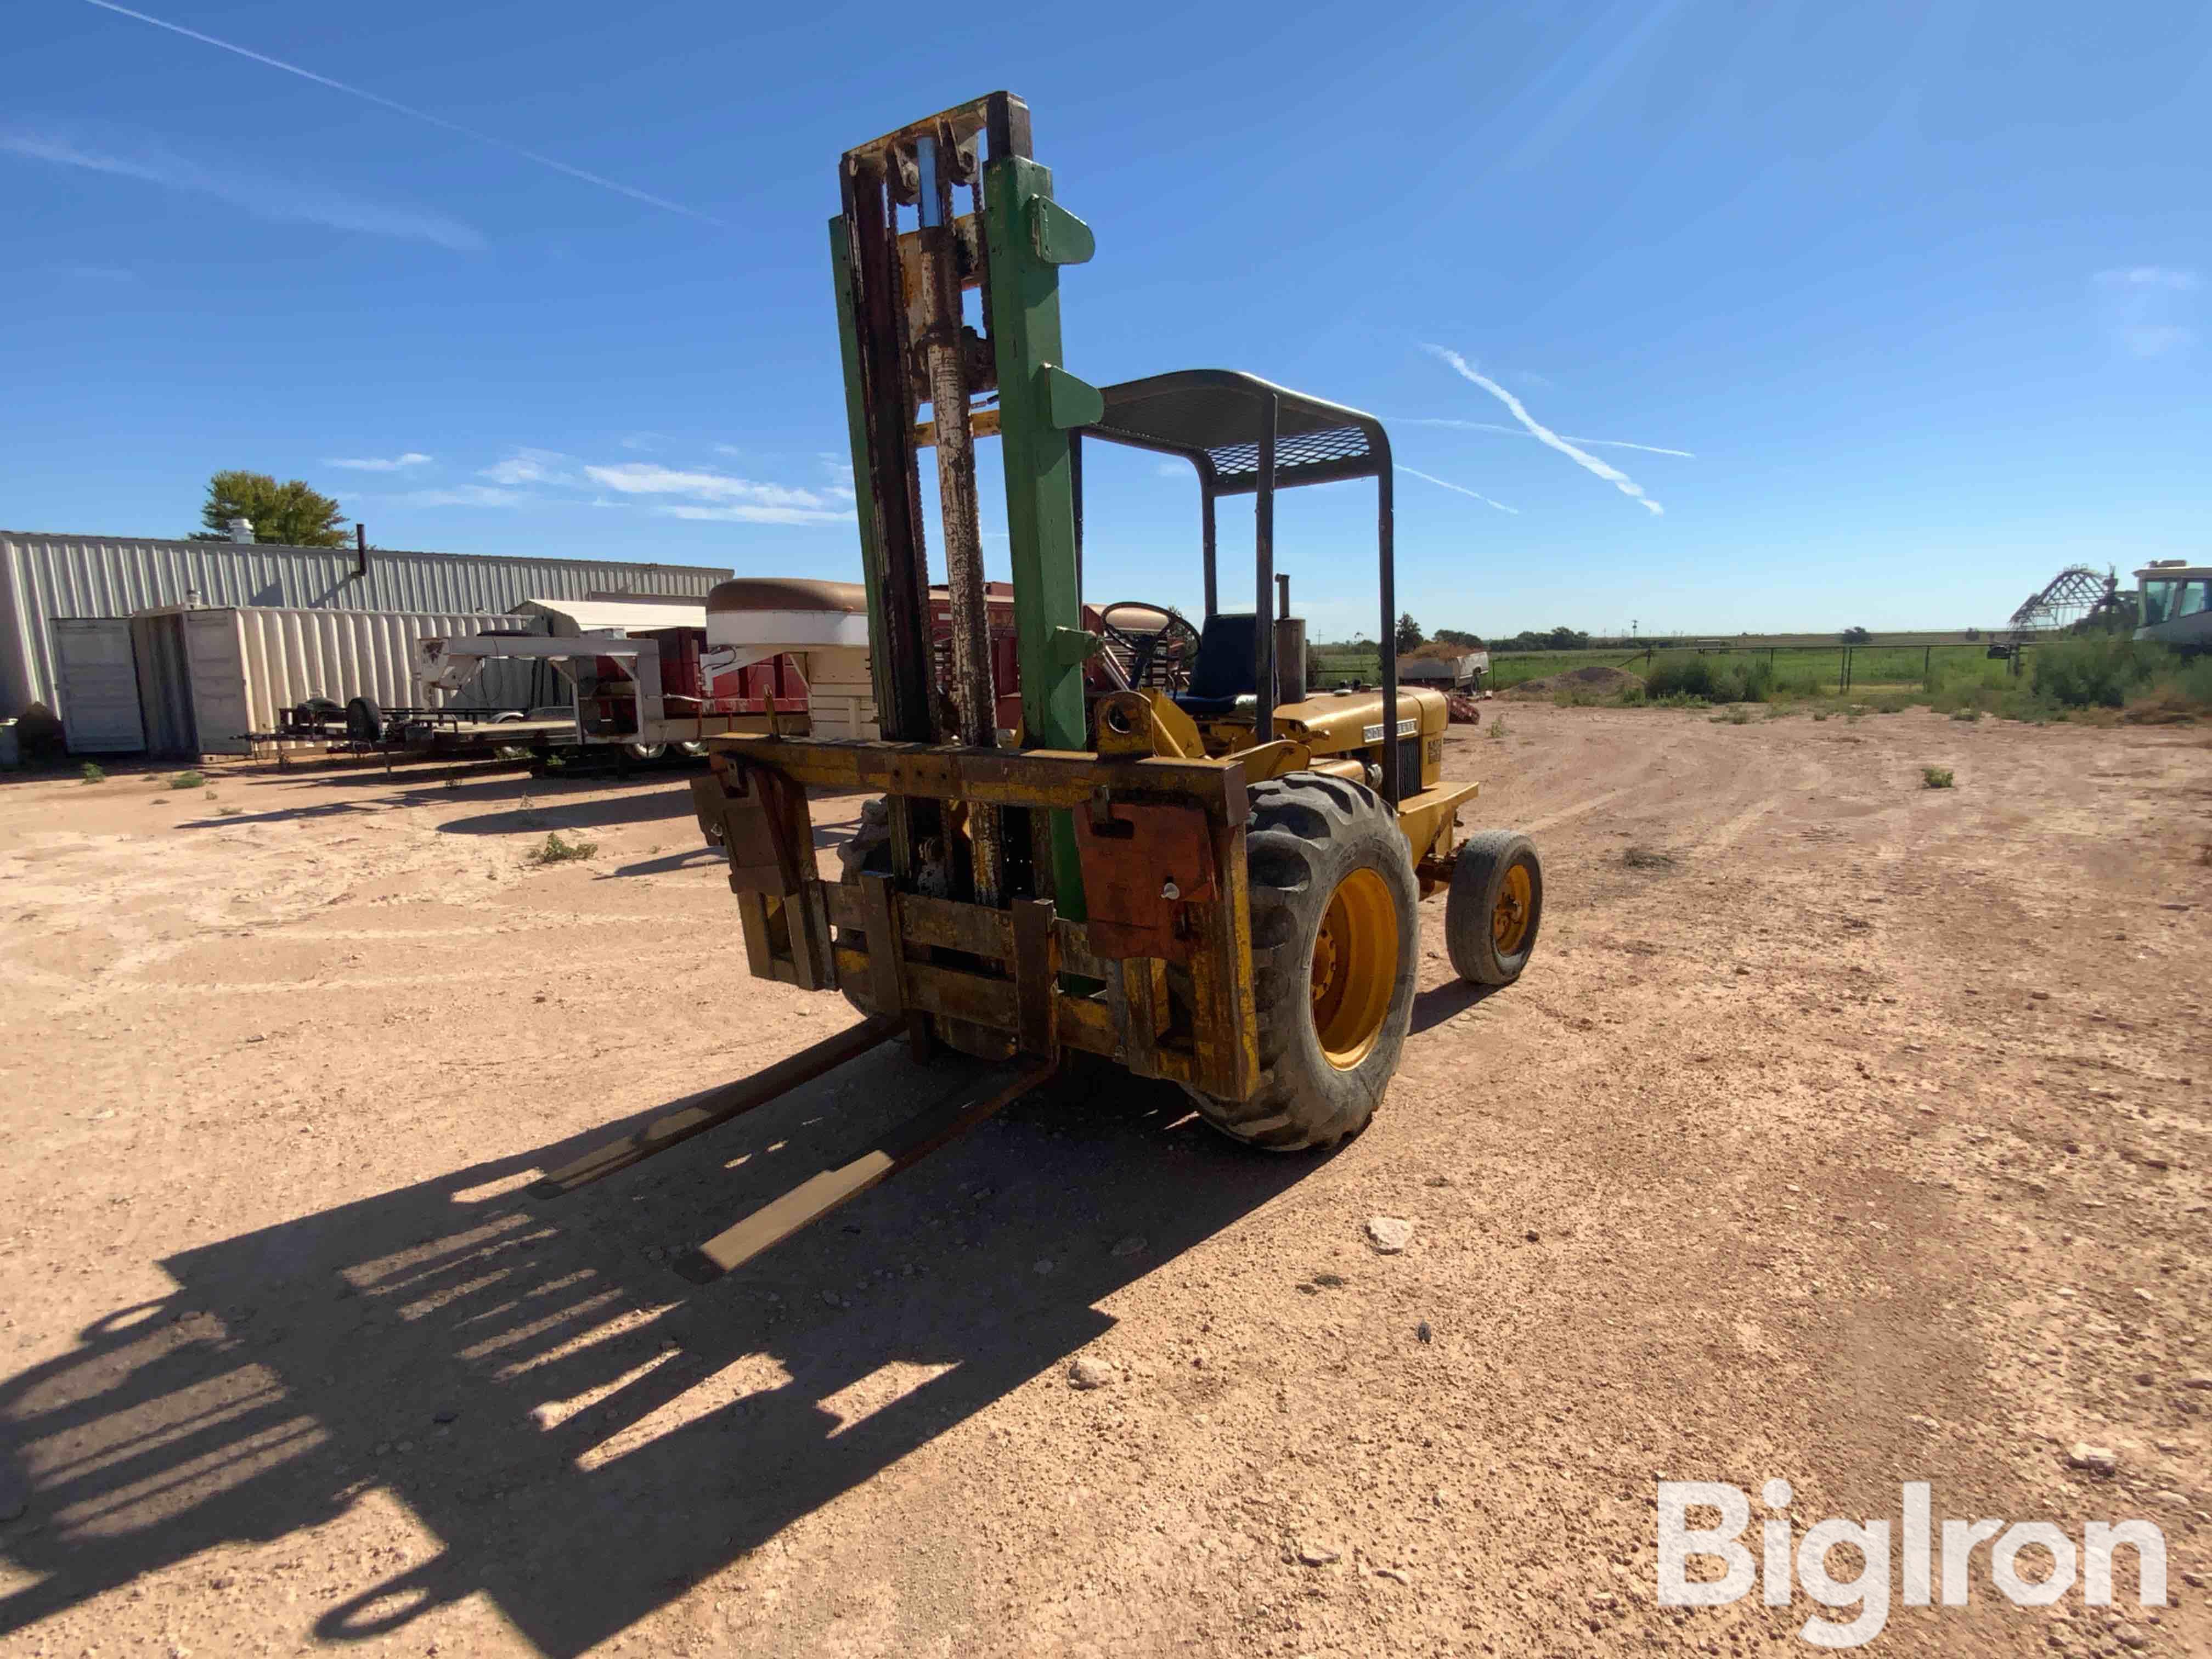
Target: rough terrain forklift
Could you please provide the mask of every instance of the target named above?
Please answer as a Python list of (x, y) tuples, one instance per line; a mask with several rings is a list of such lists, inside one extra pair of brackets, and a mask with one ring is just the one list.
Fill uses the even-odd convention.
[[(821, 1174), (705, 1244), (682, 1265), (695, 1278), (726, 1272), (1021, 1096), (1078, 1049), (1183, 1087), (1206, 1122), (1253, 1146), (1286, 1151), (1331, 1146), (1366, 1126), (1400, 1062), (1417, 986), (1419, 900), (1443, 892), (1451, 964), (1476, 984), (1509, 984), (1529, 958), (1542, 914), (1542, 872), (1528, 838), (1504, 830), (1460, 836), (1457, 817), (1480, 785), (1443, 781), (1446, 697), (1395, 684), (1391, 450), (1379, 421), (1245, 374), (1206, 368), (1095, 388), (1061, 367), (1059, 269), (1091, 257), (1091, 232), (1052, 197), (1050, 173), (1032, 159), (1027, 106), (999, 92), (860, 146), (842, 159), (842, 211), (830, 225), (880, 742), (767, 736), (713, 738), (712, 770), (692, 785), (702, 831), (726, 852), (752, 974), (848, 997), (866, 1019), (754, 1078), (714, 1091), (538, 1183), (548, 1196), (598, 1179), (765, 1101), (894, 1036), (1001, 1062), (842, 1168)], [(1146, 629), (1082, 628), (1084, 445), (1124, 444), (1189, 462), (1199, 484), (1205, 616), (1199, 625), (1145, 607)], [(1273, 564), (1275, 497), (1285, 487), (1367, 478), (1376, 484), (1380, 689), (1310, 689), (1303, 630)], [(974, 443), (994, 434), (1002, 447), (1018, 662), (1020, 726), (999, 726), (978, 520)], [(879, 792), (870, 846), (838, 881), (817, 874), (807, 790)], [(1255, 562), (1250, 611), (1220, 607), (1216, 503), (1255, 495)], [(933, 665), (920, 457), (933, 449), (952, 633), (945, 674)], [(1180, 687), (1146, 671), (1163, 650), (1187, 666)]]

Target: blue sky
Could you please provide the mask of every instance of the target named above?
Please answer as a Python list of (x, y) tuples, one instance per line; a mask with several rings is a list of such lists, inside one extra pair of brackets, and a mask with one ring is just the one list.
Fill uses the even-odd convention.
[[(2205, 555), (2212, 498), (2212, 13), (2199, 4), (1504, 3), (1419, 9), (1124, 5), (945, 14), (848, 4), (778, 9), (655, 1), (309, 7), (262, 0), (148, 0), (153, 15), (406, 106), (372, 101), (82, 0), (15, 0), (0, 21), (12, 94), (0, 121), (0, 199), (13, 234), (0, 283), (0, 522), (18, 528), (172, 536), (191, 530), (206, 475), (230, 465), (309, 478), (389, 546), (726, 563), (743, 572), (858, 575), (824, 234), (842, 149), (995, 86), (1025, 95), (1060, 200), (1095, 228), (1099, 253), (1062, 284), (1070, 368), (1098, 384), (1185, 366), (1240, 367), (1383, 415), (1399, 453), (1400, 596), (1431, 627), (1691, 630), (1987, 625), (2063, 564)], [(1197, 601), (1194, 487), (1146, 458), (1092, 453), (1090, 596)], [(1317, 638), (1373, 626), (1369, 487), (1340, 484), (1285, 496), (1278, 554)]]

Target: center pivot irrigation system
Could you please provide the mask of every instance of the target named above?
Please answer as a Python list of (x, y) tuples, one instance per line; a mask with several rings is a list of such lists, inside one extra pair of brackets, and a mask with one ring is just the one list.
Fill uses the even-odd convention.
[[(881, 742), (754, 735), (710, 738), (711, 771), (692, 783), (702, 830), (726, 851), (753, 975), (843, 994), (866, 1018), (754, 1077), (708, 1091), (537, 1183), (541, 1197), (568, 1192), (649, 1157), (902, 1034), (920, 1061), (946, 1048), (994, 1063), (859, 1156), (805, 1182), (698, 1247), (678, 1265), (701, 1280), (730, 1271), (1040, 1085), (1077, 1049), (1183, 1087), (1205, 1121), (1250, 1146), (1287, 1152), (1330, 1146), (1365, 1127), (1401, 1061), (1418, 976), (1418, 901), (1441, 893), (1454, 969), (1479, 985), (1510, 984), (1529, 958), (1541, 920), (1542, 872), (1525, 835), (1457, 828), (1480, 785), (1444, 781), (1445, 694), (1400, 687), (1386, 651), (1380, 688), (1308, 695), (1303, 631), (1274, 564), (1273, 517), (1283, 489), (1358, 479), (1374, 483), (1380, 638), (1395, 623), (1391, 450), (1375, 417), (1237, 371), (1197, 368), (1097, 388), (1063, 368), (1059, 272), (1092, 257), (1091, 231), (1054, 198), (1022, 100), (998, 92), (848, 151), (839, 168), (843, 211), (829, 225)], [(1083, 446), (1098, 440), (1187, 460), (1198, 482), (1205, 618), (1180, 624), (1190, 669), (1161, 685), (1083, 625)], [(1001, 724), (978, 524), (975, 443), (1000, 441), (1011, 548), (1019, 726)], [(837, 882), (817, 876), (806, 790), (880, 790), (871, 839)], [(1241, 494), (1256, 498), (1250, 610), (1222, 609), (1216, 503)], [(933, 661), (919, 455), (933, 447), (950, 620), (949, 673)]]

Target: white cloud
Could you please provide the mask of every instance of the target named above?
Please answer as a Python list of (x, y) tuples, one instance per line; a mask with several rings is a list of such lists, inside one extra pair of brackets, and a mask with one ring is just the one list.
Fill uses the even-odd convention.
[(503, 486), (532, 483), (564, 483), (573, 482), (565, 471), (567, 458), (556, 452), (521, 447), (492, 466), (483, 470), (479, 475)]
[(323, 464), (329, 466), (368, 471), (391, 472), (431, 463), (434, 458), (420, 452), (408, 452), (398, 456), (386, 459), (368, 458), (325, 459)]
[(459, 485), (444, 488), (422, 489), (378, 498), (398, 505), (419, 507), (499, 507), (520, 506), (540, 499), (519, 490), (476, 485)]
[[(1522, 437), (1534, 437), (1523, 428), (1499, 423), (1438, 417), (1395, 417), (1389, 423), (1393, 425), (1418, 425), (1492, 432)], [(1608, 441), (1563, 434), (1569, 442), (1585, 446), (1623, 448), (1684, 459), (1697, 459), (1693, 452), (1626, 441)]]
[(2111, 270), (2099, 273), (2099, 281), (2103, 283), (2124, 288), (2194, 291), (2200, 284), (2199, 274), (2193, 270), (2153, 265)]
[(515, 506), (535, 502), (550, 507), (647, 508), (665, 516), (690, 520), (797, 526), (851, 522), (853, 491), (843, 483), (810, 488), (757, 481), (706, 470), (681, 470), (641, 461), (596, 465), (551, 450), (520, 447), (477, 475), (489, 483), (392, 498), (415, 506)]
[(803, 508), (795, 507), (750, 504), (716, 507), (691, 504), (661, 504), (654, 509), (665, 516), (689, 520), (737, 522), (795, 526), (849, 522), (854, 515), (849, 511)]
[(2129, 356), (2141, 359), (2156, 358), (2189, 349), (2200, 337), (2194, 325), (2195, 295), (2201, 284), (2196, 270), (2155, 265), (2145, 265), (2103, 270), (2095, 276), (2104, 328), (2112, 344)]
[(218, 171), (150, 145), (138, 145), (129, 154), (81, 143), (67, 137), (18, 129), (0, 134), (0, 149), (31, 159), (137, 180), (224, 202), (255, 216), (277, 222), (313, 224), (332, 229), (424, 241), (455, 251), (477, 252), (488, 246), (476, 228), (442, 214), (366, 202), (321, 185), (245, 171)]
[(1655, 515), (1663, 514), (1663, 506), (1647, 496), (1642, 487), (1623, 472), (1577, 447), (1531, 416), (1517, 397), (1468, 364), (1457, 352), (1431, 343), (1425, 348), (1466, 379), (1497, 398), (1530, 434), (1572, 459), (1595, 476), (1609, 483)]
[(1505, 513), (1518, 515), (1519, 509), (1510, 507), (1471, 489), (1401, 464), (1396, 464), (1395, 469), (1443, 488), (1473, 497)]
[(106, 0), (88, 0), (88, 3), (278, 70), (441, 129), (489, 144), (580, 181), (721, 228), (730, 228), (726, 222), (688, 206), (599, 175), (496, 137), (278, 59)]
[(596, 483), (623, 494), (688, 496), (714, 502), (738, 502), (763, 507), (821, 509), (827, 504), (824, 496), (813, 490), (755, 481), (714, 472), (675, 470), (651, 463), (627, 463), (611, 466), (586, 465), (584, 473)]

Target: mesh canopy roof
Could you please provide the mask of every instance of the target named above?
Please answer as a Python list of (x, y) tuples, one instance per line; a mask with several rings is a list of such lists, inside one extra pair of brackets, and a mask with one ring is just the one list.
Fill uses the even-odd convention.
[(1256, 488), (1263, 406), (1271, 394), (1277, 405), (1276, 483), (1280, 486), (1375, 475), (1389, 467), (1389, 445), (1379, 421), (1359, 411), (1284, 388), (1248, 374), (1226, 370), (1188, 370), (1103, 387), (1106, 411), (1085, 433), (1108, 440), (1191, 459), (1217, 487), (1231, 490)]

